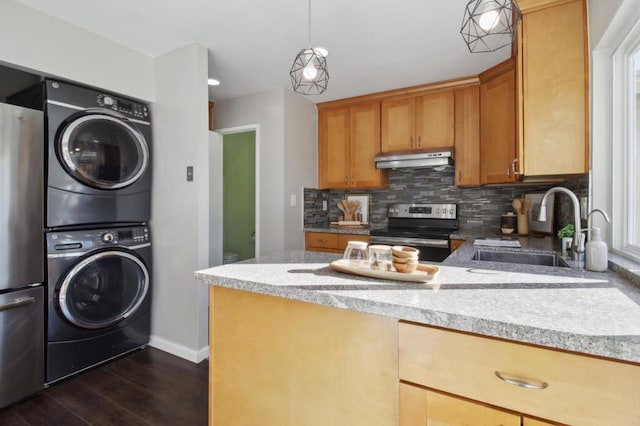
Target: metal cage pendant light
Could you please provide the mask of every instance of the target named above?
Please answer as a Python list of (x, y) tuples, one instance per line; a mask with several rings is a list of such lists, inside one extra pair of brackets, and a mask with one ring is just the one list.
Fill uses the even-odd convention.
[(309, 47), (303, 49), (297, 54), (290, 71), (290, 75), (294, 91), (304, 95), (314, 95), (323, 93), (327, 88), (329, 79), (329, 75), (325, 55), (319, 50), (311, 47), (311, 0), (308, 1), (308, 42)]
[(513, 38), (517, 30), (517, 26), (521, 17), (521, 12), (515, 0), (470, 0), (466, 7), (461, 30), (461, 33), (471, 53), (488, 52), (492, 52), (511, 44)]

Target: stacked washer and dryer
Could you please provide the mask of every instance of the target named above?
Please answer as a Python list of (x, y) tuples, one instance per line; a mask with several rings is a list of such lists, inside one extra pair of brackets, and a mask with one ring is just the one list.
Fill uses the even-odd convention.
[(46, 225), (48, 305), (47, 310), (46, 383), (51, 383), (146, 345), (150, 334), (151, 284), (151, 236), (149, 231), (151, 178), (150, 160), (151, 138), (150, 110), (146, 104), (99, 90), (53, 80), (45, 80), (45, 101), (47, 165), (46, 178)]

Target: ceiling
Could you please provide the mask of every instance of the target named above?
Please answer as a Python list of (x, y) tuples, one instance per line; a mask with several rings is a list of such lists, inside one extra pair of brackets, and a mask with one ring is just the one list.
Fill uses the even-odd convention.
[[(219, 79), (222, 85), (209, 88), (210, 99), (217, 101), (248, 95), (280, 87), (291, 88), (289, 70), (298, 51), (308, 46), (308, 0), (181, 0), (118, 0), (98, 1), (76, 0), (15, 0), (21, 3), (152, 57), (192, 43), (200, 43), (209, 49), (209, 76)], [(315, 103), (391, 89), (477, 74), (508, 57), (509, 49), (505, 48), (493, 53), (470, 53), (459, 33), (467, 0), (312, 0), (311, 46), (324, 46), (330, 51), (327, 61), (330, 77), (328, 88), (324, 94), (308, 97)]]

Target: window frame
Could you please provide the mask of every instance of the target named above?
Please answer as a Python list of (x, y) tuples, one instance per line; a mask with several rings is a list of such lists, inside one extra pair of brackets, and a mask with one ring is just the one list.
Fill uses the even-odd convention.
[[(638, 171), (635, 162), (638, 147), (637, 136), (639, 122), (635, 121), (637, 96), (634, 57), (640, 53), (640, 19), (612, 54), (613, 78), (613, 103), (612, 114), (613, 118), (611, 179), (612, 185), (611, 191), (612, 203), (612, 249), (617, 253), (640, 262), (640, 242), (630, 240), (630, 235), (635, 235), (636, 227), (640, 226), (637, 213), (634, 214), (633, 208), (636, 204), (637, 193), (640, 189), (635, 186)], [(630, 93), (633, 88), (633, 97)]]

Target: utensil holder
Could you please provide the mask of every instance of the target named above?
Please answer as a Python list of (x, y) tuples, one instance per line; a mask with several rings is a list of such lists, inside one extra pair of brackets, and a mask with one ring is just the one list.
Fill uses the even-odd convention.
[(518, 234), (523, 235), (529, 235), (528, 216), (523, 214), (519, 214), (517, 217), (517, 230)]

